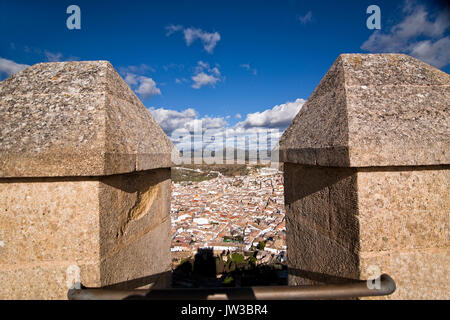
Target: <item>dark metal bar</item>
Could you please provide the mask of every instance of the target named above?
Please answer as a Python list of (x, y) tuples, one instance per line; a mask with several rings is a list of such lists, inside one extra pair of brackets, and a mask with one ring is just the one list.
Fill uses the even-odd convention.
[(75, 289), (69, 290), (68, 297), (71, 300), (118, 300), (127, 298), (131, 298), (151, 300), (300, 300), (323, 299), (354, 298), (358, 297), (379, 296), (389, 295), (395, 291), (396, 287), (394, 280), (387, 274), (380, 275), (380, 284), (379, 289), (369, 289), (366, 281), (359, 281), (346, 284), (303, 286), (268, 286), (260, 287), (220, 288), (166, 289), (144, 290), (128, 290), (96, 289)]

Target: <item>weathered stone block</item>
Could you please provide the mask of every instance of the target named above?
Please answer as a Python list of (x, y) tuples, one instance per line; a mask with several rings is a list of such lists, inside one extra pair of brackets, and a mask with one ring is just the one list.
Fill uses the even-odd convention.
[(287, 232), (289, 279), (289, 285), (304, 285), (322, 283), (339, 283), (346, 279), (357, 279), (359, 274), (359, 260), (357, 248), (347, 243), (340, 243), (337, 239), (330, 237), (328, 233), (310, 226), (306, 223), (296, 223), (287, 218), (286, 228)]
[(18, 264), (14, 266), (9, 266), (1, 265), (0, 278), (4, 286), (0, 292), (0, 299), (31, 299), (35, 300), (62, 299), (67, 299), (68, 288), (73, 285), (74, 276), (72, 278), (70, 270), (80, 269), (81, 282), (90, 287), (96, 287), (100, 283), (99, 276), (99, 265), (94, 263), (86, 263), (79, 261), (57, 261), (45, 262), (41, 261), (34, 264)]
[(109, 175), (171, 166), (170, 156), (173, 145), (145, 107), (107, 61), (76, 62), (41, 63), (30, 67), (0, 83), (0, 119), (1, 127), (0, 160), (0, 177), (94, 176)]
[(450, 240), (450, 169), (438, 167), (432, 168), (391, 168), (390, 170), (382, 171), (363, 169), (357, 173), (358, 206), (359, 210), (358, 214), (359, 224), (365, 226), (360, 232), (360, 244), (362, 252), (379, 252), (383, 251), (424, 249), (435, 248), (448, 248)]
[[(355, 170), (350, 168), (346, 169), (305, 166), (294, 165), (290, 163), (286, 163), (284, 167), (285, 195), (285, 199), (286, 209), (293, 214), (286, 216), (291, 225), (306, 225), (313, 229), (317, 230), (334, 241), (345, 247), (353, 247), (358, 244), (360, 238), (355, 238), (355, 234), (358, 234), (357, 205), (357, 198), (355, 186), (356, 182)], [(291, 233), (287, 225), (287, 237)]]
[(39, 261), (66, 261), (81, 257), (85, 260), (91, 260), (99, 256), (99, 239), (91, 235), (99, 234), (99, 212), (98, 189), (99, 182), (92, 179), (81, 180), (77, 179), (70, 180), (53, 178), (27, 179), (0, 179), (0, 238), (3, 244), (0, 248), (0, 262), (1, 266), (17, 264), (35, 263)]
[(385, 297), (377, 297), (377, 299), (435, 299), (446, 300), (450, 299), (449, 283), (450, 279), (450, 275), (448, 271), (450, 262), (450, 256), (448, 248), (433, 248), (429, 249), (424, 249), (397, 251), (390, 251), (375, 253), (371, 252), (367, 253), (362, 252), (360, 255), (360, 262), (361, 278), (364, 279), (373, 276), (373, 272), (367, 272), (371, 270), (371, 266), (380, 266), (382, 272), (393, 275), (395, 278), (397, 289), (391, 296)]
[(449, 230), (450, 196), (449, 190), (450, 172), (450, 76), (422, 62), (407, 56), (394, 54), (368, 55), (351, 54), (340, 56), (327, 73), (280, 140), (280, 158), (285, 164), (285, 191), (288, 262), (291, 284), (347, 281), (372, 277), (374, 269), (390, 274), (397, 283), (397, 292), (388, 298), (448, 299), (450, 290), (448, 279), (450, 236)]
[(287, 162), (324, 166), (357, 167), (450, 164), (450, 121), (449, 117), (450, 85), (449, 75), (418, 60), (402, 54), (342, 54), (334, 63), (295, 118), (280, 140), (280, 158)]
[(0, 278), (3, 284), (0, 290), (0, 299), (65, 299), (74, 279), (89, 287), (119, 286), (123, 288), (141, 287), (164, 277), (170, 267), (170, 173), (172, 144), (144, 106), (107, 61), (48, 63), (34, 65), (0, 83)]

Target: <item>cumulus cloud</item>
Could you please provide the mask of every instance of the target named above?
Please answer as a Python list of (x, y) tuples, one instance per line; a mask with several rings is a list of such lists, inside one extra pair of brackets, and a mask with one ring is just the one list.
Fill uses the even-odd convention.
[(149, 98), (155, 95), (161, 95), (161, 90), (157, 87), (156, 83), (152, 78), (144, 76), (140, 76), (132, 73), (127, 73), (125, 76), (125, 80), (130, 87), (134, 89), (135, 92), (145, 99)]
[(204, 86), (208, 85), (214, 87), (217, 82), (221, 81), (221, 74), (217, 66), (211, 67), (207, 62), (199, 61), (195, 69), (195, 73), (192, 77), (193, 83), (192, 88), (198, 89)]
[(213, 76), (214, 75), (209, 75), (203, 72), (202, 72), (198, 74), (197, 74), (192, 77), (192, 79), (194, 82), (194, 84), (192, 86), (193, 88), (198, 89), (202, 87), (203, 86), (208, 85), (215, 86), (216, 82), (220, 80), (218, 78)]
[(221, 38), (220, 34), (217, 32), (207, 32), (201, 29), (192, 27), (186, 28), (180, 25), (170, 25), (166, 27), (166, 36), (169, 36), (179, 31), (182, 31), (186, 42), (186, 45), (189, 46), (197, 40), (201, 41), (205, 50), (209, 53), (212, 53), (215, 47)]
[(260, 128), (251, 128), (233, 127), (229, 125), (226, 117), (213, 117), (207, 116), (201, 117), (194, 109), (190, 108), (180, 111), (161, 108), (156, 109), (152, 107), (150, 111), (152, 115), (179, 150), (184, 152), (206, 150), (210, 152), (214, 150), (218, 151), (227, 148), (246, 150), (270, 150), (279, 139), (281, 133), (278, 129)]
[(137, 90), (136, 88), (136, 92), (144, 98), (148, 98), (155, 95), (161, 95), (161, 92), (159, 88), (157, 88), (155, 81), (151, 78), (146, 77), (144, 76), (140, 76), (139, 79), (139, 84)]
[(185, 124), (197, 118), (197, 113), (194, 109), (190, 108), (180, 112), (180, 111), (173, 110), (161, 108), (157, 109), (151, 107), (150, 110), (151, 113), (155, 119), (169, 137), (173, 131), (179, 128), (184, 128)]
[(290, 123), (296, 115), (300, 110), (303, 105), (306, 101), (303, 99), (297, 99), (293, 102), (288, 102), (275, 106), (271, 109), (266, 110), (261, 112), (257, 112), (248, 114), (246, 118), (242, 121), (237, 124), (238, 127), (245, 128), (251, 128), (255, 127), (264, 128), (274, 128), (285, 129)]
[[(210, 117), (208, 116), (200, 117), (197, 111), (192, 108), (179, 111), (161, 108), (157, 109), (150, 107), (150, 111), (155, 119), (166, 133), (172, 140), (179, 150), (221, 150), (227, 148), (245, 150), (271, 150), (275, 146), (286, 127), (290, 123), (306, 100), (298, 99), (296, 101), (283, 104), (261, 112), (248, 114), (244, 121), (239, 122), (233, 126), (227, 121), (232, 117)], [(236, 114), (235, 118), (241, 118), (241, 114)]]
[(10, 76), (21, 71), (29, 66), (29, 65), (17, 63), (11, 60), (5, 59), (0, 57), (0, 74), (5, 74), (8, 76)]
[(307, 23), (312, 21), (312, 12), (310, 11), (308, 12), (303, 16), (298, 16), (298, 20), (303, 24), (307, 24)]
[(196, 125), (198, 125), (198, 121), (201, 121), (202, 130), (216, 129), (223, 128), (227, 124), (226, 120), (222, 117), (211, 117), (207, 116), (200, 118), (198, 112), (191, 108), (186, 109), (183, 111), (179, 111), (161, 108), (156, 109), (152, 107), (150, 111), (155, 119), (168, 136), (170, 137), (175, 130), (180, 129), (184, 129), (189, 132), (193, 132)]
[(446, 66), (450, 63), (450, 37), (447, 36), (434, 42), (430, 40), (426, 40), (418, 42), (411, 48), (410, 53), (413, 56), (439, 68)]
[(450, 13), (448, 9), (444, 9), (433, 18), (425, 7), (406, 0), (403, 10), (404, 16), (402, 21), (390, 28), (389, 33), (383, 33), (379, 30), (376, 31), (362, 44), (361, 49), (371, 52), (397, 52), (406, 53), (422, 60), (439, 68), (446, 66), (450, 63), (450, 36), (446, 33), (450, 26)]

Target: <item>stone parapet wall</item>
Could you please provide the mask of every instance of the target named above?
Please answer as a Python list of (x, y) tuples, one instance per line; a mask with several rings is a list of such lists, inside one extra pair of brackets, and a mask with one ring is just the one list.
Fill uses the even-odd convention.
[(287, 214), (287, 226), (288, 264), (290, 268), (289, 284), (294, 285), (329, 283), (342, 283), (352, 279), (367, 279), (372, 277), (377, 271), (391, 275), (397, 283), (397, 291), (388, 298), (399, 299), (448, 299), (450, 275), (447, 270), (450, 263), (449, 245), (450, 241), (450, 167), (444, 166), (414, 168), (408, 167), (398, 168), (394, 167), (371, 169), (316, 167), (285, 163), (285, 198)]
[(152, 285), (167, 286), (170, 282), (170, 200), (171, 190), (170, 173), (172, 144), (141, 102), (108, 62), (104, 61), (48, 63), (34, 65), (0, 83), (0, 282), (0, 299), (67, 299), (68, 289), (82, 285), (86, 287), (112, 287), (128, 289)]
[(288, 265), (290, 269), (289, 284), (294, 285), (303, 285), (316, 284), (338, 278), (358, 278), (359, 274), (359, 226), (357, 218), (356, 170), (352, 169), (314, 167), (285, 163), (284, 168), (286, 219), (286, 233)]
[(367, 278), (375, 266), (379, 266), (382, 272), (390, 274), (397, 281), (397, 289), (391, 298), (400, 299), (450, 299), (450, 275), (449, 271), (450, 261), (450, 166), (436, 166), (416, 168), (412, 167), (394, 168), (381, 168), (377, 170), (360, 170), (357, 174), (358, 204), (359, 210), (358, 218), (360, 225), (364, 226), (360, 231), (360, 273), (362, 278)]
[(347, 54), (339, 57), (319, 84), (280, 140), (280, 157), (284, 167), (288, 267), (290, 284), (344, 283), (358, 279), (370, 279), (384, 272), (391, 275), (397, 284), (397, 291), (385, 299), (449, 299), (450, 285), (450, 215), (450, 76), (420, 61), (404, 55), (388, 54), (371, 55)]

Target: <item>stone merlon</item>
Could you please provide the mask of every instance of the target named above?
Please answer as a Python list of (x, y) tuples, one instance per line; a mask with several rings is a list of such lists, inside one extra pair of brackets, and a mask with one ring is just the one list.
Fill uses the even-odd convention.
[(81, 62), (44, 63), (34, 65), (0, 83), (0, 234), (3, 245), (0, 249), (0, 282), (6, 284), (0, 288), (0, 299), (67, 299), (68, 290), (79, 286), (129, 288), (151, 286), (168, 286), (170, 282), (170, 234), (171, 152), (176, 149), (148, 111), (108, 61), (87, 61)]
[(448, 271), (450, 246), (449, 238), (450, 222), (448, 218), (450, 205), (449, 187), (450, 173), (450, 76), (414, 58), (397, 54), (343, 54), (336, 60), (280, 140), (281, 157), (284, 164), (287, 260), (289, 285), (307, 285), (321, 283), (344, 283), (354, 279), (368, 279), (387, 272), (396, 281), (397, 290), (387, 299), (449, 299)]
[(63, 176), (100, 176), (146, 170), (171, 166), (170, 156), (174, 146), (142, 103), (115, 70), (108, 61), (84, 61), (76, 62), (38, 63), (0, 82), (0, 177), (40, 177)]
[(438, 165), (450, 163), (450, 76), (443, 72), (423, 62), (403, 54), (341, 54), (334, 63), (295, 118), (280, 140), (280, 157), (282, 162), (310, 165), (345, 167), (397, 166)]

